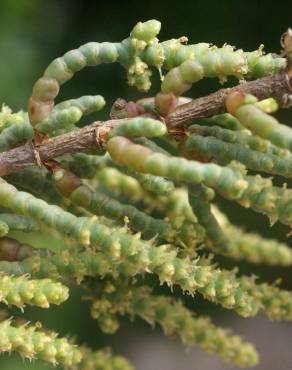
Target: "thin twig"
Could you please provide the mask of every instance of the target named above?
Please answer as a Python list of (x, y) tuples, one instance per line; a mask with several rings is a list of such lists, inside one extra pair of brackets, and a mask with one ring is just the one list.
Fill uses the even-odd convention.
[(264, 99), (270, 97), (274, 97), (278, 102), (280, 106), (286, 106), (285, 96), (292, 93), (292, 76), (284, 72), (277, 75), (270, 76), (252, 81), (248, 82), (243, 82), (239, 85), (232, 88), (221, 89), (207, 96), (201, 97), (183, 105), (178, 106), (167, 118), (167, 123), (168, 127), (173, 127), (181, 125), (192, 120), (206, 118), (225, 112), (224, 102), (227, 95), (231, 91), (239, 88), (245, 92), (253, 95), (260, 99)]
[[(96, 122), (79, 130), (71, 132), (43, 141), (38, 145), (33, 146), (30, 142), (0, 154), (0, 176), (6, 175), (29, 166), (35, 166), (42, 162), (66, 154), (71, 154), (92, 149), (99, 149), (103, 147), (106, 141), (108, 132), (114, 127), (120, 123), (121, 119), (117, 119), (104, 122)], [(178, 135), (179, 126), (195, 119), (202, 118), (206, 118), (225, 111), (224, 102), (226, 95), (233, 89), (238, 89), (238, 86), (230, 89), (222, 89), (210, 95), (196, 99), (186, 104), (177, 107), (167, 118), (167, 124), (170, 129), (177, 127), (175, 131)], [(283, 72), (277, 75), (267, 77), (248, 82), (241, 83), (239, 87), (247, 93), (251, 93), (261, 99), (269, 97), (273, 97), (278, 101), (281, 106), (285, 105), (285, 96), (292, 94), (292, 74)]]

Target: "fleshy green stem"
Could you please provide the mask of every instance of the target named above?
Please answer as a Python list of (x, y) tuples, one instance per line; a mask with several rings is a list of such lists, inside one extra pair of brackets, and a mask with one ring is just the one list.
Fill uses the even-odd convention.
[(52, 304), (60, 304), (67, 300), (69, 296), (69, 292), (68, 288), (61, 284), (48, 279), (35, 280), (31, 280), (26, 276), (15, 277), (6, 275), (0, 275), (0, 301), (22, 308), (27, 304), (44, 308), (48, 308)]
[(149, 287), (145, 286), (119, 286), (111, 293), (103, 293), (100, 299), (96, 299), (92, 305), (91, 314), (97, 320), (102, 329), (111, 329), (111, 317), (115, 317), (116, 313), (123, 314), (127, 314), (133, 317), (138, 316), (153, 326), (157, 323), (162, 327), (165, 334), (171, 336), (176, 335), (181, 338), (183, 343), (189, 345), (197, 345), (205, 351), (209, 353), (216, 353), (226, 361), (241, 367), (248, 367), (253, 366), (258, 363), (258, 355), (251, 344), (243, 342), (241, 338), (233, 335), (224, 329), (214, 325), (208, 317), (197, 317), (180, 302), (168, 297), (160, 295), (154, 295)]
[(82, 357), (81, 353), (77, 347), (69, 343), (67, 339), (63, 338), (57, 338), (56, 334), (54, 333), (43, 332), (35, 326), (28, 326), (27, 324), (20, 326), (13, 326), (9, 320), (7, 320), (0, 323), (0, 352), (8, 352), (15, 351), (25, 358), (30, 360), (34, 359), (38, 359), (55, 365), (59, 364), (65, 366), (72, 366), (76, 365), (80, 362)]

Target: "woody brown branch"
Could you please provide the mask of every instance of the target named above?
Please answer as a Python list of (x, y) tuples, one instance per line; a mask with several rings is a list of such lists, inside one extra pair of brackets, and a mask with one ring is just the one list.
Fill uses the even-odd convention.
[(252, 94), (261, 100), (270, 97), (275, 98), (281, 107), (285, 107), (286, 103), (285, 98), (285, 94), (292, 94), (292, 73), (287, 72), (283, 72), (277, 75), (270, 76), (252, 81), (239, 83), (241, 84), (232, 88), (221, 89), (207, 96), (201, 97), (183, 105), (178, 106), (168, 117), (166, 121), (169, 128), (181, 125), (192, 120), (206, 118), (226, 112), (224, 102), (227, 94), (234, 90), (239, 88), (246, 93)]
[(50, 159), (55, 158), (67, 154), (71, 154), (84, 151), (91, 149), (101, 149), (106, 141), (107, 135), (111, 129), (118, 125), (121, 120), (110, 120), (103, 123), (101, 122), (96, 122), (79, 130), (74, 131), (42, 141), (39, 145), (34, 145), (30, 142), (0, 154), (0, 176), (6, 175), (12, 172), (15, 172), (26, 167), (38, 165), (39, 160), (45, 162)]
[[(102, 122), (96, 122), (84, 128), (42, 141), (40, 145), (33, 146), (30, 142), (0, 154), (0, 176), (6, 175), (29, 166), (37, 166), (39, 161), (43, 162), (67, 154), (71, 154), (92, 149), (99, 149), (104, 146), (109, 131), (122, 121), (119, 119)], [(280, 74), (242, 83), (234, 88), (222, 89), (207, 96), (192, 100), (191, 102), (177, 107), (166, 119), (167, 125), (170, 129), (176, 127), (176, 134), (178, 134), (179, 126), (196, 119), (210, 117), (225, 112), (224, 101), (227, 95), (231, 90), (239, 88), (245, 92), (255, 95), (258, 99), (264, 99), (270, 97), (274, 97), (282, 107), (285, 105), (285, 95), (292, 93), (292, 74), (283, 72)]]

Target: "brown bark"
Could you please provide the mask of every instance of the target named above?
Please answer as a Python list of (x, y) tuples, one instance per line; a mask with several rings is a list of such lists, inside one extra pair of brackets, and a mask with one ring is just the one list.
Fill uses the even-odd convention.
[[(38, 165), (50, 159), (66, 154), (70, 154), (95, 148), (101, 148), (106, 141), (108, 132), (115, 126), (119, 124), (121, 120), (117, 119), (104, 122), (96, 122), (84, 128), (42, 141), (40, 145), (34, 145), (30, 142), (0, 154), (0, 176), (6, 175), (10, 173), (26, 167)], [(234, 88), (222, 89), (210, 95), (193, 100), (186, 104), (179, 106), (167, 117), (166, 122), (170, 129), (176, 127), (174, 131), (177, 136), (179, 133), (179, 126), (186, 123), (191, 120), (210, 117), (225, 112), (224, 102), (226, 95), (233, 89), (240, 89), (247, 93), (250, 93), (261, 99), (269, 97), (274, 97), (282, 107), (285, 103), (285, 95), (292, 93), (292, 76), (284, 72), (274, 76), (270, 76), (256, 80), (242, 83)]]
[(174, 127), (185, 123), (192, 120), (210, 117), (214, 115), (220, 114), (225, 112), (224, 100), (229, 92), (236, 89), (240, 89), (247, 93), (254, 95), (261, 100), (270, 97), (274, 97), (278, 102), (280, 106), (285, 106), (285, 94), (292, 94), (292, 74), (290, 77), (284, 72), (277, 75), (270, 76), (252, 81), (242, 83), (232, 88), (221, 89), (207, 96), (198, 98), (186, 104), (178, 106), (167, 118), (167, 123), (168, 127)]

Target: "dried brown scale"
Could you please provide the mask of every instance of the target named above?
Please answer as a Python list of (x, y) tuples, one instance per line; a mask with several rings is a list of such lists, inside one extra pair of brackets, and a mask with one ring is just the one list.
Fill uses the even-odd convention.
[(0, 239), (0, 260), (13, 261), (15, 261), (17, 259), (17, 255), (19, 250), (22, 244), (12, 238), (4, 237)]

